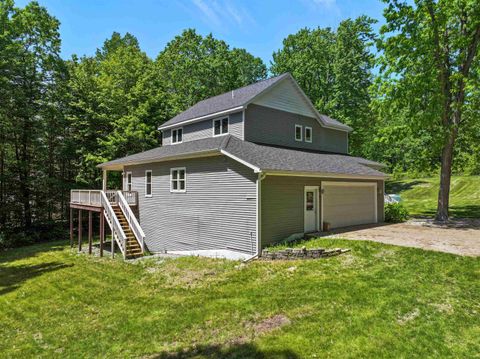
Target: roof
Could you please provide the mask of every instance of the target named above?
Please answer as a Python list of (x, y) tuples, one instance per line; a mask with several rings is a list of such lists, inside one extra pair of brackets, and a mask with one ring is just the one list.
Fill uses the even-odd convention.
[(225, 114), (231, 111), (239, 111), (251, 102), (261, 94), (272, 88), (283, 80), (288, 78), (292, 81), (305, 99), (307, 103), (317, 115), (319, 120), (324, 126), (337, 128), (348, 131), (353, 130), (348, 126), (327, 116), (319, 114), (311, 102), (289, 72), (284, 74), (254, 83), (201, 101), (177, 115), (159, 127), (160, 130), (164, 129), (187, 122), (192, 122), (206, 118), (210, 116)]
[(231, 135), (208, 138), (160, 147), (130, 156), (101, 164), (98, 166), (105, 169), (120, 170), (124, 166), (145, 163), (156, 162), (213, 155), (226, 155), (250, 167), (258, 172), (281, 172), (287, 174), (292, 173), (331, 175), (343, 175), (347, 177), (368, 177), (383, 178), (387, 176), (377, 169), (384, 166), (379, 163), (361, 158), (342, 154), (313, 152), (296, 149), (275, 147), (253, 143), (241, 140)]

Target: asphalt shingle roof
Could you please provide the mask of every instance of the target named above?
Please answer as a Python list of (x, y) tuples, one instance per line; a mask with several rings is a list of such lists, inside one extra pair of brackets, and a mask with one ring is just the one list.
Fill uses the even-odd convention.
[(182, 122), (191, 119), (235, 108), (243, 105), (268, 88), (274, 84), (288, 76), (288, 72), (281, 75), (257, 82), (253, 84), (224, 93), (201, 101), (171, 119), (162, 125), (160, 128)]
[(331, 153), (322, 153), (286, 148), (275, 147), (247, 142), (230, 135), (209, 138), (173, 145), (168, 145), (105, 163), (98, 166), (106, 169), (130, 164), (165, 161), (177, 157), (195, 155), (201, 153), (220, 153), (222, 150), (264, 171), (300, 172), (304, 173), (341, 174), (351, 176), (370, 176), (385, 177), (385, 174), (375, 168), (382, 168), (382, 164), (357, 157)]
[[(187, 121), (192, 119), (209, 115), (243, 106), (267, 89), (286, 78), (290, 78), (294, 81), (289, 72), (284, 74), (274, 77), (243, 87), (200, 101), (163, 124), (160, 129)], [(321, 120), (325, 125), (332, 126), (351, 131), (350, 127), (340, 122), (325, 115), (321, 114)]]

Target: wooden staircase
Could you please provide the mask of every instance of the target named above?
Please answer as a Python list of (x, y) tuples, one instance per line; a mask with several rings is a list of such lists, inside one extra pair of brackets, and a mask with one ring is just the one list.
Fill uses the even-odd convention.
[(139, 243), (135, 237), (135, 235), (131, 229), (130, 226), (121, 209), (118, 205), (113, 205), (112, 207), (119, 222), (127, 238), (126, 245), (125, 259), (131, 259), (143, 256), (141, 247)]

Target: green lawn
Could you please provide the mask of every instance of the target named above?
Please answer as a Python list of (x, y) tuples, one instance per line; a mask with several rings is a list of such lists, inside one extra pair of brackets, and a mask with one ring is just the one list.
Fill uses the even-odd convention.
[(403, 357), (478, 357), (480, 352), (480, 259), (365, 242), (320, 239), (309, 241), (308, 246), (352, 248), (352, 252), (325, 259), (306, 261), (252, 262), (246, 265), (228, 261), (199, 258), (184, 258), (157, 263), (150, 261), (137, 264), (76, 254), (62, 241), (11, 250), (0, 254), (0, 356), (11, 358), (44, 357), (48, 358), (115, 357), (179, 358), (184, 357), (268, 357), (285, 358), (318, 357), (344, 358)]
[[(390, 181), (386, 183), (386, 193), (396, 193), (401, 195), (405, 205), (412, 216), (434, 216), (436, 211), (439, 183), (439, 177), (431, 178), (412, 179), (397, 181)], [(451, 185), (450, 206), (450, 213), (453, 217), (462, 218), (476, 218), (480, 217), (480, 176), (453, 176)]]

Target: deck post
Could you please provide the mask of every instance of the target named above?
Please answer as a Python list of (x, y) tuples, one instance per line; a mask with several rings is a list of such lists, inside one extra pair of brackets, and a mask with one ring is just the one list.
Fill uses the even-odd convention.
[(100, 212), (100, 234), (100, 257), (103, 257), (104, 236), (104, 212), (103, 214), (104, 209), (102, 208)]
[(70, 243), (72, 249), (73, 247), (73, 208), (70, 208)]
[(102, 190), (105, 191), (107, 190), (107, 172), (108, 172), (107, 170), (103, 170), (102, 173)]
[(82, 211), (83, 210), (79, 209), (78, 216), (78, 251), (81, 251), (82, 247)]
[(88, 214), (89, 214), (88, 221), (88, 241), (89, 247), (88, 252), (91, 256), (92, 252), (92, 211), (89, 211)]
[(115, 250), (115, 246), (114, 235), (113, 230), (112, 229), (111, 236), (111, 256), (113, 260), (114, 257)]

